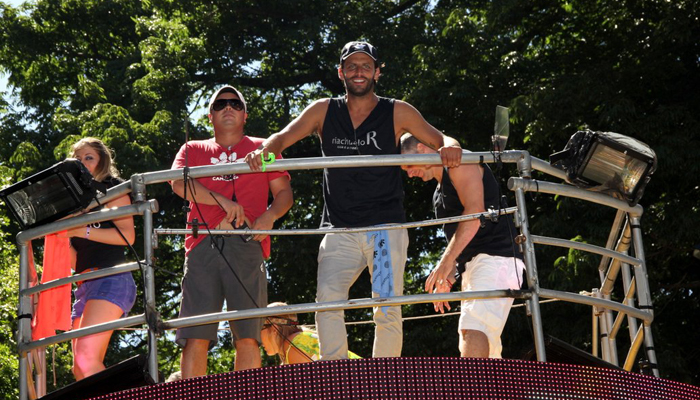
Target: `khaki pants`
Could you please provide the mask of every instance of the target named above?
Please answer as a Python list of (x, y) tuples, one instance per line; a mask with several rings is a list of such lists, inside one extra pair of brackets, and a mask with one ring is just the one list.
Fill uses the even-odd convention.
[[(323, 302), (347, 300), (349, 289), (365, 268), (372, 264), (374, 251), (374, 240), (367, 240), (367, 233), (327, 234), (320, 245), (318, 260), (319, 264), (318, 271), (317, 302)], [(375, 337), (372, 357), (400, 357), (402, 347), (402, 327), (401, 306), (388, 307), (386, 315), (379, 307), (374, 307)], [(321, 360), (346, 359), (348, 350), (344, 313), (340, 311), (316, 312), (316, 321), (320, 344)], [(403, 295), (403, 279), (408, 243), (408, 234), (406, 229), (388, 230), (389, 244), (392, 263), (394, 296)], [(372, 297), (378, 297), (378, 293), (372, 293)]]

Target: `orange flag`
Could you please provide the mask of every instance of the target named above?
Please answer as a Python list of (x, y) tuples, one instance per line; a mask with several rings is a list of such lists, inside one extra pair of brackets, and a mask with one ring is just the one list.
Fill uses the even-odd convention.
[[(71, 327), (70, 317), (71, 313), (71, 285), (68, 284), (44, 291), (39, 294), (38, 306), (32, 321), (32, 339), (36, 340), (55, 335), (57, 330), (68, 331)], [(64, 231), (45, 236), (44, 257), (44, 268), (40, 283), (46, 283), (61, 278), (67, 277), (71, 275), (69, 239)]]

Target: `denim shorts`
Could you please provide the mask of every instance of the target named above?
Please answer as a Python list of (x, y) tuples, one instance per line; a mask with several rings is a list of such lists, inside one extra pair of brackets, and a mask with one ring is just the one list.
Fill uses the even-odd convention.
[(89, 300), (106, 300), (120, 307), (123, 311), (124, 318), (134, 305), (136, 297), (136, 285), (130, 272), (126, 272), (110, 276), (84, 281), (78, 287), (74, 292), (75, 300), (72, 311), (71, 319), (74, 320), (81, 317), (84, 311), (86, 304)]

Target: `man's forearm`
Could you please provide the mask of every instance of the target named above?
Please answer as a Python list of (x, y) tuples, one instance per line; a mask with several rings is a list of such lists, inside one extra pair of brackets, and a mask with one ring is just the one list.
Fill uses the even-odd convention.
[(454, 265), (458, 256), (459, 256), (476, 234), (479, 228), (479, 221), (465, 221), (459, 223), (456, 232), (450, 240), (441, 259)]
[(274, 199), (267, 211), (273, 216), (275, 220), (281, 218), (290, 209), (293, 204), (293, 195), (291, 189), (287, 189), (281, 190), (274, 196)]
[(260, 147), (260, 149), (266, 148), (269, 153), (279, 154), (287, 148), (284, 145), (284, 139), (281, 133), (275, 133), (265, 140)]
[[(184, 181), (175, 181), (172, 183), (173, 191), (179, 196), (200, 204), (211, 205), (217, 205), (222, 201), (217, 197), (222, 197), (224, 196), (207, 188), (200, 183), (195, 179), (190, 179), (188, 184), (186, 186)], [(185, 197), (185, 191), (187, 192)]]

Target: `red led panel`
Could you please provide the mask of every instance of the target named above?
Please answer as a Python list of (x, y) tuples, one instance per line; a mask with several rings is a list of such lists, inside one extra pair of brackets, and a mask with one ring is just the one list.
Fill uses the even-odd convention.
[(148, 400), (290, 399), (495, 399), (536, 399), (540, 400), (561, 399), (700, 399), (700, 388), (657, 378), (616, 370), (595, 367), (517, 360), (444, 358), (385, 358), (373, 359), (328, 361), (266, 368), (215, 375), (134, 389), (95, 398), (103, 400)]

